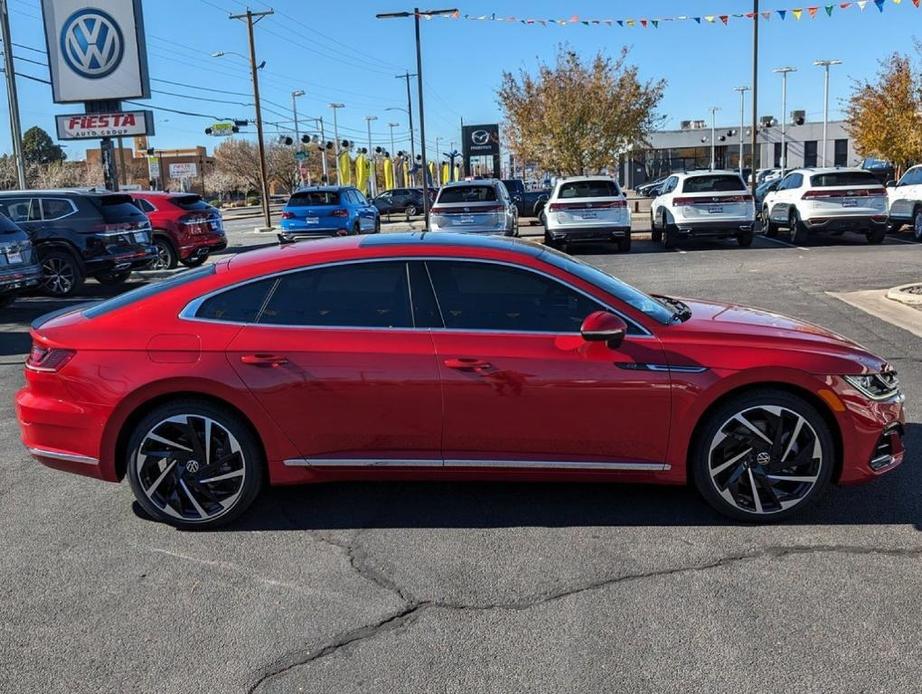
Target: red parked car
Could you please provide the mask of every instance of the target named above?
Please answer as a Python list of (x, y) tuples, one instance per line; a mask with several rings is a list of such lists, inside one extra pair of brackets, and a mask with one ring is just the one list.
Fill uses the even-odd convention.
[(903, 397), (891, 366), (856, 344), (817, 326), (756, 309), (647, 295), (592, 266), (545, 247), (514, 239), (440, 233), (346, 237), (244, 253), (93, 305), (47, 316), (32, 325), (33, 347), (25, 368), (26, 384), (16, 398), (23, 441), (35, 458), (52, 467), (115, 482), (127, 475), (138, 501), (152, 516), (181, 527), (212, 526), (235, 518), (252, 502), (265, 482), (278, 485), (339, 480), (583, 480), (693, 484), (723, 514), (750, 521), (781, 520), (813, 501), (829, 483), (869, 482), (903, 461)]
[(150, 263), (149, 268), (158, 270), (175, 268), (179, 262), (188, 267), (194, 267), (203, 264), (210, 254), (226, 248), (227, 243), (220, 211), (195, 194), (147, 191), (129, 193), (149, 218), (153, 231), (153, 242), (157, 250), (157, 258)]

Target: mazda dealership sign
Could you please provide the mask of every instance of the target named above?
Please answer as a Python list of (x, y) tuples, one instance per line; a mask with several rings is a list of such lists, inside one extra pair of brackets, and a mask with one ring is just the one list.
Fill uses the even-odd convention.
[(54, 101), (60, 103), (139, 98), (149, 98), (149, 84), (141, 7), (140, 0), (42, 0), (42, 5)]

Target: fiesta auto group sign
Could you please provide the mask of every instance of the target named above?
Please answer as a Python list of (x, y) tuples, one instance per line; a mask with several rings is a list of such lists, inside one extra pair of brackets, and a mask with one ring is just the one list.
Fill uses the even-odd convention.
[(139, 0), (42, 0), (42, 6), (54, 102), (60, 103), (85, 102), (134, 98), (150, 98), (149, 83), (141, 6)]
[(66, 115), (56, 115), (57, 134), (59, 140), (70, 140), (149, 135), (153, 135), (153, 119), (150, 111), (131, 111), (125, 112)]

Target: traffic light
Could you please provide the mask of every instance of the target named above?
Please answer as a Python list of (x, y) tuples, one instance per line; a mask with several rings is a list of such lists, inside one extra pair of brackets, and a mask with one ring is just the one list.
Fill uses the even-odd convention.
[(282, 135), (278, 137), (278, 143), (288, 146), (292, 145), (294, 141), (291, 137)]

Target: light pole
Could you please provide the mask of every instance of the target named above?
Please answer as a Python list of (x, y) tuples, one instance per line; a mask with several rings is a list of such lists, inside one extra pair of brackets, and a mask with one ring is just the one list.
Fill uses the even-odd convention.
[(743, 163), (744, 156), (743, 152), (744, 148), (744, 132), (745, 120), (744, 113), (745, 93), (751, 89), (747, 86), (739, 86), (733, 90), (736, 91), (740, 94), (740, 121), (739, 144), (739, 160), (738, 165), (740, 176), (743, 174)]
[(717, 107), (711, 107), (710, 111), (712, 116), (711, 139), (711, 151), (710, 170), (715, 170), (716, 166), (716, 145), (715, 141), (716, 131), (716, 112), (720, 109)]
[(395, 154), (394, 131), (394, 127), (399, 127), (400, 123), (387, 123), (390, 131), (390, 142), (391, 146), (390, 151), (391, 157)]
[(380, 13), (375, 16), (380, 19), (389, 18), (405, 18), (413, 16), (415, 24), (416, 54), (417, 60), (417, 79), (420, 126), (421, 151), (424, 169), (423, 182), (424, 193), (423, 198), (425, 229), (429, 228), (429, 204), (428, 187), (425, 183), (425, 169), (427, 158), (426, 154), (424, 105), (422, 61), (420, 33), (420, 16), (429, 17), (443, 15), (451, 15), (457, 12), (456, 8), (420, 11), (418, 7), (411, 12)]
[(396, 79), (404, 79), (406, 83), (407, 101), (407, 109), (397, 108), (391, 108), (386, 110), (400, 110), (404, 112), (408, 115), (410, 134), (410, 146), (411, 160), (415, 163), (415, 150), (413, 126), (412, 106), (412, 102), (410, 86), (410, 78), (418, 75), (415, 73), (409, 73), (408, 70), (405, 74), (395, 76)]
[(248, 28), (250, 63), (254, 95), (254, 100), (257, 130), (257, 140), (260, 169), (263, 216), (266, 229), (271, 229), (272, 224), (269, 206), (269, 190), (261, 106), (260, 100), (258, 70), (263, 66), (257, 64), (256, 57), (254, 31), (254, 25), (267, 16), (274, 14), (272, 10), (260, 12), (253, 12), (248, 8), (245, 14), (230, 15), (230, 20), (245, 20)]
[(15, 75), (8, 9), (6, 0), (0, 0), (0, 29), (2, 33), (3, 53), (11, 130), (13, 150), (13, 154), (15, 161), (18, 186), (20, 190), (26, 189), (25, 165), (23, 153), (21, 124)]
[(782, 103), (781, 126), (781, 150), (780, 165), (782, 177), (784, 175), (787, 164), (786, 129), (787, 114), (786, 109), (786, 93), (787, 77), (789, 73), (797, 71), (797, 68), (791, 67), (781, 67), (773, 70), (773, 72), (778, 73), (782, 75)]
[(369, 115), (365, 117), (367, 127), (368, 141), (368, 155), (371, 159), (370, 190), (373, 198), (376, 194), (376, 161), (372, 144), (371, 129), (371, 122), (378, 120), (378, 117), (373, 115)]
[(436, 185), (441, 186), (441, 170), (440, 159), (441, 155), (440, 150), (440, 137), (435, 137), (436, 153), (435, 160), (436, 168), (436, 175), (433, 181)]
[(834, 59), (828, 60), (818, 60), (814, 61), (814, 65), (821, 66), (824, 68), (824, 105), (823, 128), (822, 166), (827, 166), (827, 142), (828, 117), (829, 93), (829, 68), (833, 65), (839, 65), (842, 61)]
[(342, 185), (339, 156), (340, 152), (340, 143), (338, 133), (337, 110), (346, 106), (341, 103), (330, 103), (329, 106), (333, 111), (334, 133), (335, 143), (334, 152), (338, 185)]
[[(305, 95), (304, 89), (291, 91), (292, 106), (295, 134), (295, 143), (296, 151), (301, 152), (302, 148), (300, 140), (299, 122), (297, 109), (296, 98)], [(304, 179), (302, 174), (301, 161), (297, 159), (296, 164), (296, 168), (299, 181), (303, 184)]]

